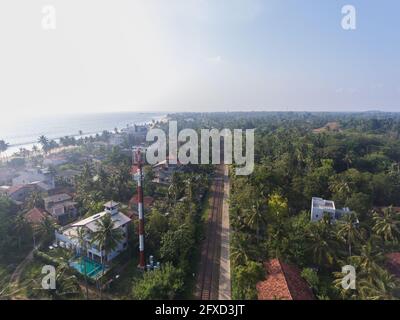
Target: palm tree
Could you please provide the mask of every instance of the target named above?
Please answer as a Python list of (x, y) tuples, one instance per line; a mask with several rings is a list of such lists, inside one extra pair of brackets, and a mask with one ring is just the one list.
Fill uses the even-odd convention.
[(256, 237), (258, 243), (260, 236), (260, 229), (265, 226), (266, 222), (266, 213), (262, 208), (262, 204), (260, 199), (256, 199), (255, 202), (251, 208), (245, 211), (245, 215), (244, 220), (247, 225), (251, 228), (256, 231)]
[(337, 236), (345, 242), (347, 242), (350, 258), (352, 255), (352, 244), (355, 244), (358, 239), (360, 239), (360, 233), (358, 227), (358, 221), (357, 216), (353, 213), (351, 213), (344, 216), (343, 220), (338, 221), (338, 227)]
[(49, 150), (50, 144), (50, 143), (47, 137), (43, 135), (39, 137), (38, 142), (39, 143), (42, 145), (42, 150), (47, 154)]
[(46, 242), (46, 243), (51, 241), (51, 238), (52, 240), (54, 236), (54, 232), (56, 227), (55, 223), (53, 219), (49, 217), (45, 217), (38, 226), (37, 231), (42, 240), (42, 241)]
[(232, 240), (231, 248), (230, 253), (230, 258), (234, 266), (241, 265), (242, 265), (248, 262), (250, 258), (249, 258), (246, 246), (247, 240), (245, 235), (241, 233), (236, 233)]
[(35, 191), (32, 192), (27, 200), (26, 207), (29, 210), (34, 208), (36, 208), (34, 207), (43, 209), (44, 207), (44, 202), (43, 197), (41, 192), (35, 190)]
[(362, 274), (364, 274), (369, 277), (372, 278), (376, 272), (380, 269), (379, 262), (383, 260), (383, 256), (382, 255), (381, 250), (377, 249), (373, 243), (370, 239), (366, 244), (361, 247), (360, 251), (360, 255), (352, 257), (352, 262), (360, 268)]
[(336, 194), (341, 196), (342, 198), (346, 198), (351, 192), (351, 188), (348, 182), (344, 177), (338, 176), (333, 178), (332, 178), (329, 184), (329, 187), (330, 191)]
[(85, 286), (86, 292), (86, 299), (89, 299), (88, 285), (87, 276), (87, 265), (85, 259), (87, 256), (87, 235), (88, 237), (87, 230), (83, 227), (81, 227), (77, 229), (77, 239), (80, 249), (83, 253), (83, 255), (81, 251), (81, 256), (83, 256), (81, 261), (83, 261), (84, 271)]
[(382, 237), (387, 242), (392, 241), (397, 244), (398, 240), (398, 236), (400, 235), (400, 220), (396, 217), (392, 206), (384, 209), (382, 214), (375, 212), (373, 214), (374, 225), (372, 229), (378, 236)]
[(24, 158), (29, 158), (30, 152), (30, 151), (25, 148), (19, 148), (19, 154), (22, 158), (26, 159)]
[(346, 276), (341, 272), (334, 272), (333, 275), (335, 279), (333, 282), (334, 287), (338, 290), (343, 300), (347, 300), (349, 299), (356, 300), (358, 299), (357, 292), (356, 290), (349, 290), (349, 288), (344, 288), (343, 285), (343, 278)]
[[(105, 214), (99, 221), (96, 221), (97, 230), (92, 234), (92, 243), (96, 244), (100, 249), (101, 254), (102, 272), (102, 278), (104, 275), (105, 269), (105, 265), (107, 261), (108, 254), (116, 248), (123, 238), (122, 230), (118, 229), (115, 229), (114, 222), (109, 214)], [(100, 299), (102, 299), (102, 289), (100, 285)]]
[(173, 174), (170, 186), (168, 188), (168, 193), (169, 197), (168, 198), (173, 200), (172, 203), (172, 204), (176, 204), (177, 201), (180, 194), (180, 189), (181, 181), (178, 179), (176, 174)]
[(353, 163), (353, 159), (355, 158), (355, 155), (353, 151), (347, 151), (343, 159), (347, 166), (347, 169), (350, 169), (351, 164)]
[(13, 231), (16, 233), (18, 241), (18, 249), (22, 248), (21, 247), (21, 243), (22, 237), (26, 232), (27, 229), (29, 225), (25, 219), (24, 215), (22, 214), (20, 214), (16, 216), (14, 222), (14, 226)]
[(38, 154), (39, 150), (40, 149), (36, 146), (38, 145), (33, 145), (32, 150), (34, 156), (36, 156)]
[(310, 229), (309, 238), (311, 243), (310, 250), (313, 256), (314, 261), (319, 265), (324, 265), (330, 267), (334, 262), (336, 258), (336, 254), (338, 247), (336, 239), (332, 239), (332, 234), (331, 227), (324, 219), (318, 224), (313, 224)]
[(53, 299), (57, 300), (62, 299), (73, 296), (75, 296), (81, 292), (78, 281), (75, 275), (68, 275), (66, 274), (68, 270), (68, 265), (62, 264), (57, 268), (56, 277), (56, 290), (45, 290), (51, 295)]
[(10, 145), (3, 140), (0, 140), (0, 157), (1, 155), (1, 154), (7, 150), (9, 146)]
[(371, 300), (392, 300), (396, 299), (394, 296), (394, 291), (398, 288), (400, 284), (397, 278), (389, 273), (389, 272), (379, 267), (375, 274), (373, 278), (365, 278), (361, 279), (358, 283), (358, 290), (362, 299)]
[(185, 182), (186, 188), (186, 194), (190, 203), (192, 203), (193, 197), (193, 186), (194, 178), (193, 176), (189, 176), (184, 182)]

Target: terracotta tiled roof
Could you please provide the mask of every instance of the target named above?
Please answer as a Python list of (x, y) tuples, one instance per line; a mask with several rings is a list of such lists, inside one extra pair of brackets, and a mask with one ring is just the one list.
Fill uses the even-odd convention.
[(266, 279), (257, 284), (258, 298), (260, 300), (313, 300), (314, 298), (313, 293), (305, 281), (301, 276), (298, 268), (294, 266), (285, 264), (278, 259), (274, 259), (264, 263), (267, 274)]
[(390, 253), (386, 255), (387, 260), (386, 261), (386, 267), (390, 273), (400, 278), (400, 252), (393, 252), (395, 253)]
[(25, 214), (25, 218), (29, 223), (34, 224), (40, 224), (48, 215), (45, 211), (38, 208), (33, 208)]

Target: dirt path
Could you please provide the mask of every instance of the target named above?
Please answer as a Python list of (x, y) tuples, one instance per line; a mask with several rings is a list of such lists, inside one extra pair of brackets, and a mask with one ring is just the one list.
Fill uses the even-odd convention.
[(224, 175), (224, 194), (223, 198), (222, 219), (221, 242), (220, 270), (219, 273), (219, 293), (218, 300), (231, 300), (231, 282), (230, 259), (230, 233), (229, 210), (229, 205), (228, 203), (230, 187), (229, 180), (229, 170), (227, 166), (225, 166)]
[(33, 259), (33, 253), (35, 249), (32, 249), (24, 259), (17, 267), (14, 271), (10, 278), (10, 286), (14, 285), (18, 285), (22, 272), (28, 263), (30, 263)]

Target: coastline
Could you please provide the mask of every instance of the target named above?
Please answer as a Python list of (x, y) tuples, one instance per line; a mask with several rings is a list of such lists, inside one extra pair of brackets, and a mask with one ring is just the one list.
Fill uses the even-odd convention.
[[(19, 150), (23, 148), (31, 151), (34, 145), (40, 146), (38, 142), (32, 140), (19, 143), (10, 144), (8, 149), (1, 153), (1, 157), (0, 162), (9, 160), (13, 158), (15, 153), (19, 152)], [(150, 125), (153, 121), (160, 122), (168, 121), (168, 114), (158, 114), (155, 116), (151, 118), (153, 119), (146, 121), (140, 121), (134, 122), (130, 125), (136, 124), (134, 125)], [(101, 130), (86, 132), (83, 131), (83, 135), (78, 133), (74, 134), (74, 133), (67, 135), (68, 137), (73, 137), (77, 139), (96, 136), (96, 134), (100, 134), (104, 131), (108, 131), (113, 134), (115, 133), (106, 129), (101, 129)], [(60, 139), (66, 136), (65, 134), (61, 136), (50, 138), (58, 143)], [(63, 147), (59, 147), (53, 153), (61, 152), (63, 150), (57, 150), (59, 149), (63, 149)], [(114, 126), (119, 130), (123, 129), (126, 127), (120, 126)], [(42, 134), (46, 136), (51, 134), (51, 132), (49, 132)]]

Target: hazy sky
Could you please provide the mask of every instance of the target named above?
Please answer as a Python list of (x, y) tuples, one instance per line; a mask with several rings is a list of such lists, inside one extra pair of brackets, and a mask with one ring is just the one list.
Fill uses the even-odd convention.
[[(2, 116), (34, 113), (140, 111), (314, 110), (352, 111), (375, 109), (400, 112), (400, 1), (394, 0), (140, 0), (0, 0), (0, 111)], [(341, 28), (341, 7), (346, 4), (353, 4), (357, 10), (357, 30), (346, 31)], [(52, 5), (56, 10), (56, 30), (42, 29), (42, 7)]]

